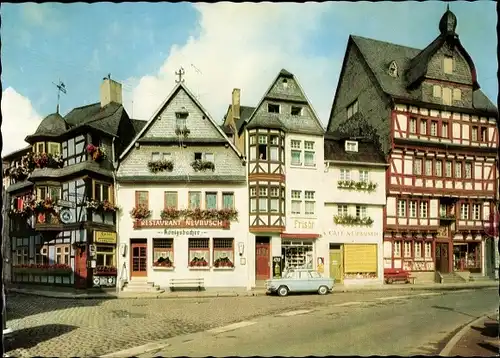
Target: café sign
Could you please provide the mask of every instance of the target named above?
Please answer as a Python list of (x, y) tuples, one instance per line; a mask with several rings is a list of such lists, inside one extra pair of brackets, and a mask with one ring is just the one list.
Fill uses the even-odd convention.
[(134, 229), (161, 228), (167, 229), (170, 228), (176, 228), (185, 229), (189, 228), (222, 229), (230, 229), (230, 222), (226, 220), (160, 220), (151, 220), (145, 219), (143, 220), (136, 220), (134, 223)]
[(381, 233), (374, 231), (352, 230), (329, 230), (324, 232), (324, 235), (338, 237), (378, 237)]
[(116, 244), (117, 240), (117, 236), (116, 233), (112, 232), (95, 231), (94, 234), (94, 242), (99, 243)]

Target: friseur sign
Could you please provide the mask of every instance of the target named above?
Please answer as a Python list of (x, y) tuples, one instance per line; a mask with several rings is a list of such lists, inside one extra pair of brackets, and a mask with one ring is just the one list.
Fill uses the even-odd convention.
[(161, 228), (189, 228), (222, 229), (230, 229), (230, 222), (226, 220), (151, 220), (145, 219), (143, 220), (136, 220), (134, 223), (134, 229)]

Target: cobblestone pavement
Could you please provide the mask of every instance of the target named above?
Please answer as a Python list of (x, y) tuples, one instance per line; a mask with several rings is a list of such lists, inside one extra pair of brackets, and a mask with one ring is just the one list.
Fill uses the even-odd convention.
[[(5, 351), (11, 356), (97, 356), (180, 335), (202, 331), (232, 323), (296, 309), (304, 309), (387, 296), (389, 292), (336, 293), (324, 296), (312, 295), (289, 296), (285, 298), (264, 296), (179, 299), (113, 299), (109, 300), (93, 299), (84, 300), (51, 298), (18, 294), (9, 294), (7, 311), (8, 327), (14, 330), (12, 337), (8, 339)], [(398, 291), (391, 291), (390, 295), (398, 295)]]
[(448, 356), (482, 357), (499, 357), (499, 323), (497, 319), (494, 319), (490, 316), (484, 319), (481, 323), (472, 326), (468, 331), (457, 343)]

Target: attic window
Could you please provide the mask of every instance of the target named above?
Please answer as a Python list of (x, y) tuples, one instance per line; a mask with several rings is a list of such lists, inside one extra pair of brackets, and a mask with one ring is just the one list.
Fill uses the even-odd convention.
[(288, 86), (288, 82), (286, 78), (284, 78), (282, 82), (283, 87), (287, 88)]
[(354, 102), (347, 107), (347, 119), (351, 118), (352, 116), (358, 112), (358, 102), (356, 99)]
[(185, 107), (182, 107), (180, 111), (176, 112), (175, 112), (177, 120), (178, 119), (186, 119), (188, 117), (189, 113), (186, 109)]
[(294, 106), (292, 106), (291, 109), (291, 115), (294, 116), (298, 116), (302, 115), (302, 107)]
[(273, 104), (269, 103), (268, 106), (268, 113), (280, 113), (280, 106), (276, 104)]
[(443, 62), (443, 69), (445, 74), (452, 74), (453, 72), (453, 57), (449, 56), (445, 56)]
[(397, 65), (395, 61), (392, 61), (389, 66), (389, 75), (393, 77), (397, 77), (398, 76), (398, 72)]
[(346, 152), (358, 152), (358, 142), (356, 141), (346, 141), (345, 144), (345, 148)]

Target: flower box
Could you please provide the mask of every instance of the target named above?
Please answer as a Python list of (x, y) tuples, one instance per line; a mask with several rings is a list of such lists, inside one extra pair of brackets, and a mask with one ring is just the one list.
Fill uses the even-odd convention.
[(151, 172), (155, 174), (159, 172), (168, 171), (168, 172), (172, 172), (174, 166), (172, 161), (170, 160), (159, 160), (155, 161), (152, 161), (148, 162), (148, 167), (150, 171)]
[(361, 218), (349, 215), (338, 215), (334, 216), (334, 222), (335, 224), (351, 226), (371, 226), (373, 223), (373, 219), (369, 218), (370, 217)]
[(214, 267), (217, 268), (234, 268), (234, 264), (233, 263), (228, 257), (223, 257), (225, 258), (219, 258), (214, 261)]
[(200, 258), (196, 257), (190, 261), (189, 266), (191, 268), (209, 268), (209, 263), (204, 259), (206, 258)]
[(158, 267), (165, 268), (173, 268), (173, 263), (170, 259), (169, 257), (159, 257), (158, 260), (153, 263), (153, 267), (158, 268)]
[(86, 207), (90, 209), (94, 210), (97, 212), (115, 212), (119, 210), (119, 208), (107, 200), (101, 201), (91, 200), (86, 202)]
[(181, 136), (187, 137), (190, 133), (190, 131), (189, 129), (185, 127), (181, 128), (182, 127), (177, 127), (175, 131), (176, 135)]
[(116, 267), (110, 266), (104, 266), (100, 265), (96, 267), (94, 271), (94, 275), (99, 276), (115, 276), (117, 275), (117, 271)]
[(373, 192), (377, 188), (377, 184), (372, 182), (361, 181), (347, 180), (339, 180), (337, 183), (337, 187), (340, 189), (354, 190), (359, 191), (364, 191)]
[(61, 264), (50, 265), (36, 264), (31, 264), (27, 265), (14, 265), (12, 268), (12, 273), (17, 274), (30, 275), (28, 274), (37, 275), (42, 275), (46, 276), (53, 275), (71, 275), (73, 272), (71, 267), (67, 265)]
[(199, 220), (227, 220), (229, 221), (236, 220), (239, 212), (235, 209), (226, 208), (228, 209), (213, 209), (203, 210), (198, 208), (196, 209), (185, 209), (167, 208), (161, 211), (161, 218), (164, 220), (176, 220), (182, 218), (186, 219)]
[(22, 158), (22, 166), (26, 168), (26, 170), (30, 172), (37, 168), (41, 169), (45, 168), (58, 169), (63, 167), (63, 160), (61, 155), (55, 155), (42, 152), (43, 153), (35, 153), (31, 152)]
[(27, 167), (23, 166), (18, 166), (20, 167), (11, 168), (7, 168), (5, 172), (5, 176), (9, 176), (13, 178), (16, 182), (23, 181), (29, 176), (30, 172)]
[(138, 205), (140, 206), (134, 208), (130, 211), (131, 217), (137, 220), (145, 219), (151, 216), (151, 210), (149, 210), (146, 206), (142, 205)]
[(105, 159), (106, 158), (106, 154), (105, 150), (101, 147), (97, 146), (95, 146), (92, 144), (88, 144), (86, 148), (87, 152), (91, 157), (94, 161), (99, 162)]
[(210, 161), (198, 160), (194, 160), (191, 164), (192, 168), (196, 171), (194, 172), (210, 170), (215, 171), (215, 165), (214, 163)]

